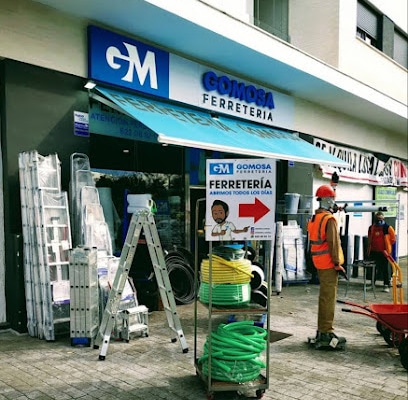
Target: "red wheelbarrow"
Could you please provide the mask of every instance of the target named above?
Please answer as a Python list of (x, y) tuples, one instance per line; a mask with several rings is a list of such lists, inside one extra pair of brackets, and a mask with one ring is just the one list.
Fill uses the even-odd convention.
[(408, 304), (379, 304), (363, 305), (347, 301), (337, 300), (338, 303), (349, 305), (356, 308), (342, 308), (342, 311), (364, 315), (374, 319), (377, 321), (376, 326), (377, 329), (389, 346), (398, 348), (399, 353), (401, 357), (401, 362), (404, 368), (408, 370)]

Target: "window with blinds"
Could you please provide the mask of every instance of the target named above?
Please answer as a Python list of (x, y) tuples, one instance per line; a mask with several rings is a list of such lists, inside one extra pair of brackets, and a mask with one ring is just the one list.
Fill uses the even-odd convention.
[(379, 14), (372, 9), (365, 3), (361, 1), (358, 1), (357, 6), (357, 36), (358, 36), (376, 48), (381, 49), (381, 34), (382, 36), (381, 27), (381, 20)]
[(408, 42), (407, 37), (397, 30), (394, 30), (394, 39), (393, 58), (396, 62), (400, 64), (406, 68), (408, 68)]
[(289, 0), (254, 0), (254, 25), (290, 43), (288, 28), (289, 4)]

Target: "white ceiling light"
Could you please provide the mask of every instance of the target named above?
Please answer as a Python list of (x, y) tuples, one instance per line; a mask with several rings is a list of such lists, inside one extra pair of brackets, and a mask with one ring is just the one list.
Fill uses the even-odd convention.
[(89, 90), (91, 90), (95, 88), (96, 84), (95, 82), (91, 81), (86, 81), (88, 82), (84, 85), (84, 89), (85, 88)]

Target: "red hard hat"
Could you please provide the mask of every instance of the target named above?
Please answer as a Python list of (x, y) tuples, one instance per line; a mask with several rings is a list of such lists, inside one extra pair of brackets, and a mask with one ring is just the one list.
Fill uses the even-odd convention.
[(323, 185), (319, 187), (316, 192), (316, 197), (321, 198), (331, 197), (335, 197), (336, 196), (335, 192), (331, 186), (327, 185)]

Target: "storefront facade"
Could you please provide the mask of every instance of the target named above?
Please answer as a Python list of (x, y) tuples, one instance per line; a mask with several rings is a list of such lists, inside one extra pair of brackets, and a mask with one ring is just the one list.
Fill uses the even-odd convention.
[[(183, 205), (183, 247), (191, 249), (195, 202), (205, 195), (205, 159), (235, 156), (265, 157), (274, 155), (278, 159), (276, 201), (280, 200), (286, 191), (312, 195), (319, 185), (329, 183), (333, 170), (339, 173), (341, 181), (337, 199), (355, 203), (376, 198), (375, 187), (396, 187), (392, 198), (399, 199), (399, 230), (406, 233), (407, 194), (402, 189), (407, 186), (406, 163), (401, 159), (403, 153), (396, 154), (390, 164), (363, 148), (354, 148), (351, 137), (363, 135), (372, 127), (339, 113), (328, 110), (250, 79), (250, 72), (242, 70), (242, 75), (228, 73), (219, 65), (210, 65), (178, 55), (169, 50), (148, 43), (148, 38), (135, 39), (97, 26), (90, 27), (80, 19), (71, 18), (28, 1), (23, 11), (12, 7), (10, 1), (8, 27), (21, 20), (27, 21), (26, 30), (31, 32), (31, 43), (25, 42), (23, 33), (7, 31), (15, 44), (14, 50), (4, 44), (0, 49), (1, 81), (1, 136), (3, 205), (4, 248), (0, 253), (0, 298), (0, 322), (24, 332), (24, 280), (21, 263), (21, 228), (18, 169), (18, 153), (35, 149), (41, 154), (58, 153), (62, 167), (62, 186), (67, 188), (69, 183), (69, 160), (72, 153), (78, 152), (88, 154), (93, 168), (100, 170), (117, 170), (174, 175), (183, 180), (176, 191), (174, 186), (167, 196), (180, 197)], [(159, 131), (160, 117), (151, 121), (135, 114), (114, 95), (119, 89), (121, 96), (139, 96), (139, 103), (131, 103), (139, 109), (142, 103), (157, 116), (161, 106), (168, 106), (173, 117), (178, 106), (182, 113), (191, 112), (194, 117), (188, 121), (188, 129), (178, 130), (176, 124), (171, 132)], [(276, 130), (276, 137), (268, 137), (272, 142), (282, 140), (288, 132), (300, 132), (301, 144), (300, 151), (288, 144), (276, 153), (261, 144), (252, 148), (255, 140), (239, 143), (226, 137), (218, 144), (213, 143), (225, 131), (237, 129), (230, 124), (241, 120), (240, 129), (251, 138), (265, 137), (269, 126)], [(110, 55), (110, 71), (104, 70), (91, 56), (101, 57), (97, 50), (102, 37), (127, 44), (128, 55), (112, 43)], [(371, 221), (370, 212), (350, 216), (350, 232), (363, 236)], [(324, 149), (330, 161), (331, 154), (347, 162), (349, 167), (328, 168), (320, 151), (305, 156), (301, 150), (309, 146)], [(89, 131), (81, 135), (75, 128), (75, 112), (87, 114), (89, 118)], [(208, 135), (197, 136), (195, 126), (202, 117), (201, 113), (207, 113), (200, 131), (212, 128)], [(168, 70), (153, 69), (153, 52)], [(92, 79), (98, 86), (90, 92), (83, 85)], [(349, 153), (358, 153), (361, 167), (356, 167)], [(346, 141), (341, 141), (338, 134), (346, 124)], [(311, 131), (324, 132), (327, 137), (321, 138), (310, 136)], [(407, 255), (407, 249), (402, 244), (399, 248), (399, 256)], [(398, 218), (394, 211), (389, 216), (394, 225)], [(398, 148), (397, 139), (391, 140), (391, 148)], [(55, 49), (63, 47), (65, 52), (55, 55)], [(384, 129), (379, 127), (374, 134), (380, 136)], [(377, 152), (383, 154), (385, 149), (379, 144)], [(47, 28), (57, 34), (46, 35)], [(296, 134), (293, 144), (299, 141)]]

